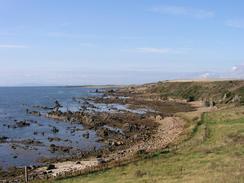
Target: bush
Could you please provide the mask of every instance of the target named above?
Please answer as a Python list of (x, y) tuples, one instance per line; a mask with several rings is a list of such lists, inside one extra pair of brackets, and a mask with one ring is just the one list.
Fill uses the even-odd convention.
[(195, 101), (195, 97), (191, 95), (189, 97), (188, 95), (187, 102), (190, 102)]

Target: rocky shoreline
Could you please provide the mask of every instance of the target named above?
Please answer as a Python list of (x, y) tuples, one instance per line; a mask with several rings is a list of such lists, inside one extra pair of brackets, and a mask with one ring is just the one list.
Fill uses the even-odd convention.
[[(119, 89), (106, 89), (101, 96), (83, 99), (80, 111), (63, 111), (59, 110), (61, 106), (56, 103), (56, 107), (51, 108), (46, 106), (36, 107), (36, 109), (41, 108), (49, 111), (44, 115), (39, 110), (33, 111), (27, 110), (27, 114), (42, 116), (61, 121), (65, 123), (81, 123), (85, 128), (94, 130), (99, 138), (98, 141), (105, 145), (98, 149), (94, 148), (92, 151), (86, 152), (70, 147), (50, 144), (49, 148), (50, 152), (70, 153), (75, 154), (66, 158), (45, 159), (39, 160), (47, 166), (40, 167), (29, 167), (29, 179), (36, 179), (56, 178), (73, 172), (79, 172), (79, 173), (96, 170), (108, 166), (112, 166), (120, 162), (132, 161), (142, 153), (149, 153), (164, 148), (176, 138), (177, 138), (184, 128), (184, 121), (173, 115), (179, 112), (188, 112), (196, 109), (185, 101), (179, 100), (169, 100), (159, 99), (158, 96), (145, 94), (135, 89), (127, 88), (121, 88)], [(23, 180), (23, 169), (2, 172), (1, 174), (4, 180), (14, 181)], [(32, 122), (26, 121), (16, 121), (16, 127), (22, 127), (27, 126)], [(39, 142), (31, 139), (25, 142), (30, 146)], [(64, 140), (63, 139), (53, 138), (49, 137), (48, 140), (51, 142)], [(83, 134), (83, 138), (89, 139), (90, 135), (88, 131)], [(51, 126), (53, 133), (59, 133), (59, 129)], [(70, 129), (75, 135), (77, 129)], [(8, 137), (4, 137), (0, 139), (5, 142)]]

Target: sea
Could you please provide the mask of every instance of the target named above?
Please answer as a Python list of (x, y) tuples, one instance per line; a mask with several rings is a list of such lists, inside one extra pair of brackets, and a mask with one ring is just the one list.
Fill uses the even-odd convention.
[[(73, 156), (77, 156), (79, 151), (86, 152), (101, 148), (104, 144), (99, 143), (95, 131), (86, 129), (79, 122), (73, 122), (73, 123), (49, 119), (45, 117), (46, 110), (41, 108), (40, 106), (53, 107), (55, 102), (58, 101), (62, 106), (61, 111), (78, 111), (82, 105), (82, 101), (88, 97), (92, 97), (98, 95), (95, 91), (95, 89), (78, 87), (0, 87), (0, 164), (0, 168), (5, 169), (13, 167), (18, 167), (40, 165), (43, 163), (42, 159), (59, 158), (63, 158)], [(73, 148), (70, 152), (66, 153), (58, 151), (54, 152), (49, 150), (51, 145), (69, 147)], [(37, 116), (26, 113), (27, 108), (30, 111), (41, 111), (42, 116)], [(19, 121), (24, 121), (29, 124), (21, 127), (15, 126)], [(83, 134), (86, 134), (89, 133), (89, 138), (85, 138)]]

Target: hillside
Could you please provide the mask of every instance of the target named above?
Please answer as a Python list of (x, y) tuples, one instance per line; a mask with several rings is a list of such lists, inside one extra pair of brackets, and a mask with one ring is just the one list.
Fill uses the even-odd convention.
[(236, 101), (242, 103), (244, 102), (244, 80), (230, 80), (228, 81), (197, 81), (171, 82), (169, 81), (150, 84), (146, 84), (142, 86), (131, 88), (131, 91), (137, 92), (154, 94), (158, 95), (162, 99), (173, 98), (189, 100), (193, 101), (198, 100), (211, 100), (219, 104), (224, 103), (224, 104), (233, 102), (231, 101)]

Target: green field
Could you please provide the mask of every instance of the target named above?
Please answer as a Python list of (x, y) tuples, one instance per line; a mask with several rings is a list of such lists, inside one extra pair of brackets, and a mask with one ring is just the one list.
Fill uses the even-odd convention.
[(157, 153), (154, 157), (146, 159), (120, 167), (83, 176), (56, 181), (60, 183), (95, 183), (126, 182), (146, 182), (150, 183), (155, 182), (219, 182), (223, 183), (236, 182), (244, 182), (244, 107), (234, 107), (236, 108), (226, 109), (204, 114), (201, 121), (191, 130), (191, 138), (183, 142), (177, 149), (167, 153)]

